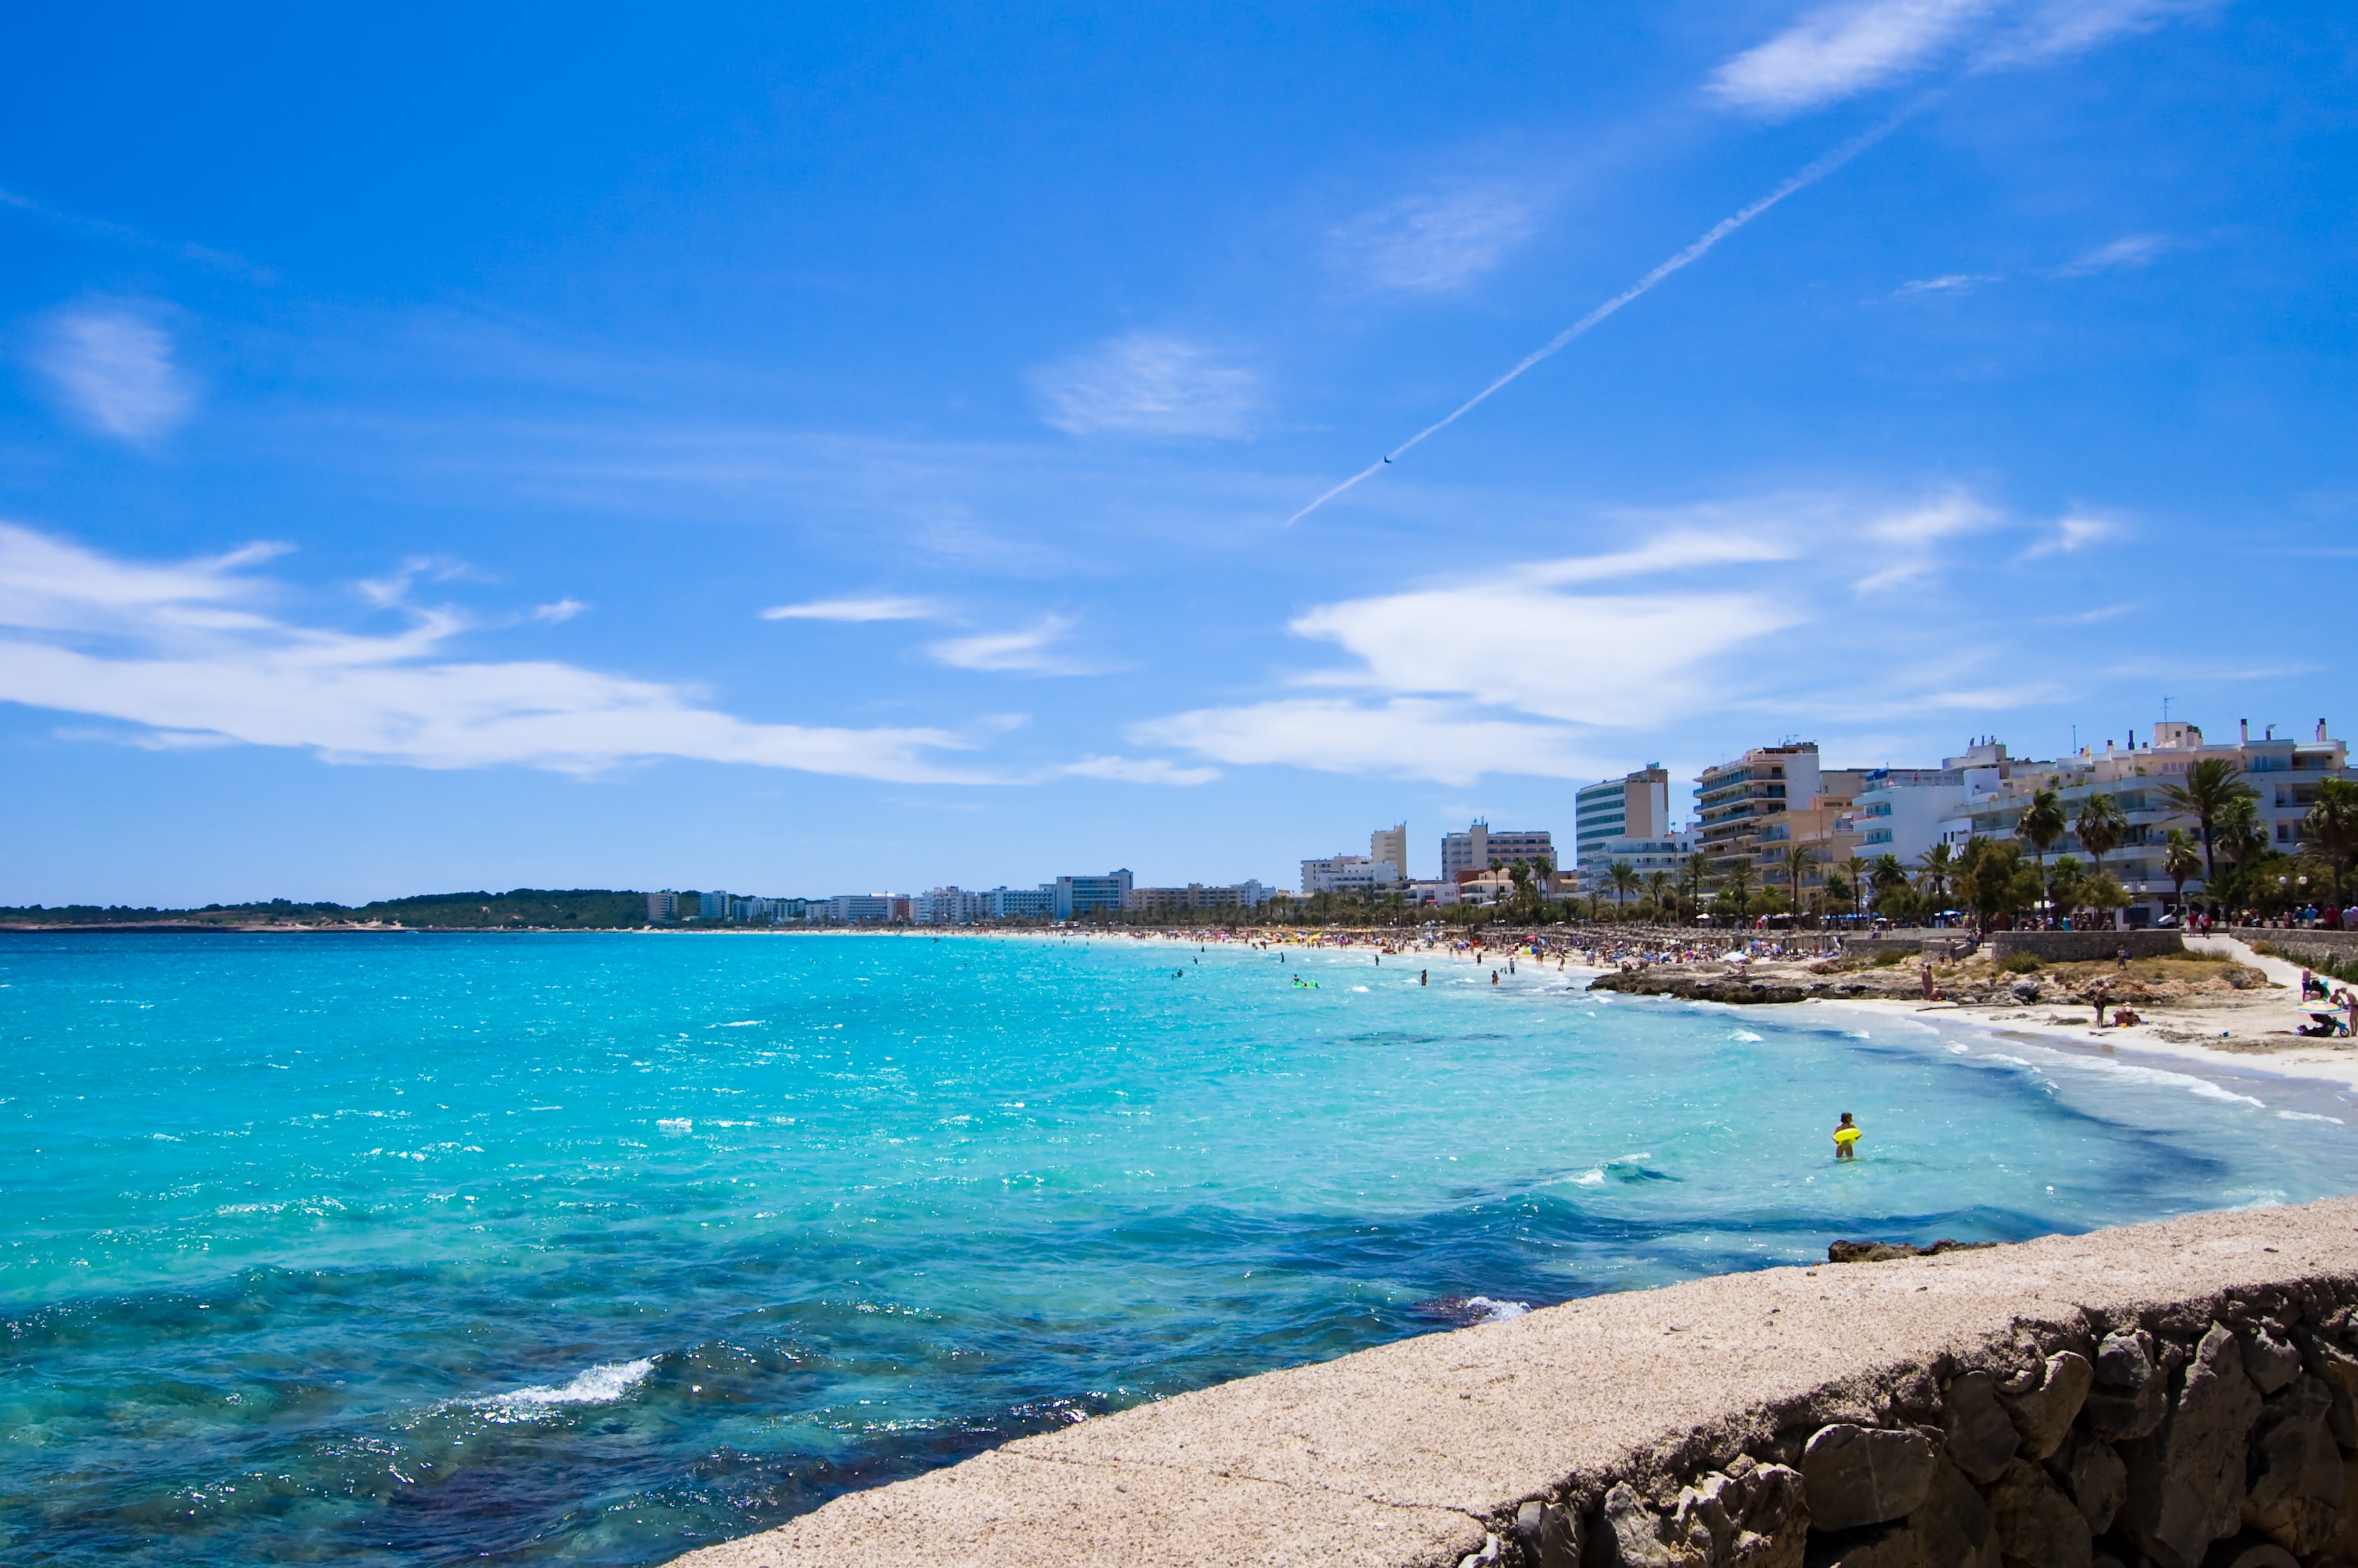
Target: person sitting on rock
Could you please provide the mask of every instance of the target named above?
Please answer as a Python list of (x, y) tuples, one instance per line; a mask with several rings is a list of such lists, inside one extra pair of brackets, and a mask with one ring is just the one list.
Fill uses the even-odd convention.
[(1862, 1135), (1862, 1130), (1855, 1123), (1853, 1114), (1846, 1111), (1840, 1114), (1840, 1120), (1833, 1134), (1836, 1151), (1835, 1157), (1839, 1162), (1855, 1159), (1855, 1146)]

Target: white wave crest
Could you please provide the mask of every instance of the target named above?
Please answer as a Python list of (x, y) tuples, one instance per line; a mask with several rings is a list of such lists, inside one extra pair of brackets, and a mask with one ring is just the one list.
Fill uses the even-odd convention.
[(1575, 1178), (1576, 1184), (1595, 1185), (1602, 1184), (1606, 1180), (1606, 1173), (1603, 1168), (1597, 1167), (1584, 1173)]
[(626, 1362), (596, 1365), (585, 1369), (561, 1387), (534, 1386), (465, 1402), (496, 1420), (523, 1421), (539, 1419), (568, 1406), (611, 1404), (622, 1399), (652, 1372), (654, 1363), (651, 1357)]
[(1732, 1038), (1737, 1041), (1747, 1043), (1765, 1043), (1765, 1036), (1745, 1029), (1737, 1029), (1733, 1033)]
[(2343, 1119), (2326, 1115), (2286, 1110), (2281, 1110), (2277, 1113), (2280, 1119), (2293, 1120), (2327, 1122), (2336, 1125), (2345, 1125)]
[(1530, 1303), (1511, 1301), (1500, 1301), (1480, 1295), (1466, 1299), (1466, 1307), (1472, 1321), (1478, 1323), (1505, 1321), (1523, 1315), (1531, 1310)]

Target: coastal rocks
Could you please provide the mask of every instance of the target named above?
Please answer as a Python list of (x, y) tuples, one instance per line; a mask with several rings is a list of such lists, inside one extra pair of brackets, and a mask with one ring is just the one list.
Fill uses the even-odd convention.
[(2083, 1400), (2087, 1426), (2093, 1436), (2112, 1443), (2145, 1438), (2157, 1429), (2168, 1412), (2168, 1386), (2156, 1367), (2142, 1336), (2132, 1333), (2115, 1333), (2105, 1337), (2098, 1347), (2094, 1380), (2097, 1386)]
[(1534, 1500), (1522, 1503), (1514, 1524), (1525, 1568), (1581, 1568), (1585, 1540), (1581, 1513), (1574, 1508)]
[(2038, 1465), (2018, 1458), (2008, 1465), (1988, 1494), (1987, 1506), (1996, 1521), (2005, 1560), (2027, 1568), (2090, 1568), (2093, 1554), (2092, 1531), (2081, 1512)]
[(2345, 1498), (2344, 1461), (2326, 1422), (2332, 1398), (2320, 1380), (2300, 1375), (2291, 1387), (2266, 1400), (2250, 1457), (2250, 1483), (2242, 1515), (2244, 1524), (2294, 1552), (2309, 1552), (2325, 1545), (2334, 1532)]
[(1807, 984), (1750, 980), (1738, 976), (1714, 977), (1641, 969), (1605, 975), (1591, 981), (1589, 989), (1737, 1004), (1778, 1004), (1798, 1002), (1812, 995), (1853, 994), (1858, 988), (1830, 987), (1823, 982)]
[(1868, 1242), (1836, 1240), (1828, 1245), (1828, 1261), (1832, 1263), (1878, 1262), (1920, 1256), (1936, 1256), (1946, 1252), (1996, 1247), (1994, 1242), (1963, 1242), (1942, 1238), (1924, 1247), (1905, 1243)]
[(2110, 1530), (2126, 1495), (2125, 1464), (2108, 1444), (2075, 1432), (2047, 1459), (2048, 1469), (2066, 1490), (2093, 1535), (2103, 1535)]
[(1654, 1512), (1628, 1482), (1621, 1482), (1607, 1491), (1602, 1506), (1597, 1534), (1598, 1557), (1606, 1568), (1711, 1568), (1708, 1533), (1697, 1543), (1683, 1522), (1674, 1530), (1673, 1522)]
[(1935, 1455), (1931, 1444), (1921, 1433), (1836, 1423), (1823, 1427), (1807, 1441), (1801, 1467), (1814, 1527), (1832, 1532), (1904, 1518), (1921, 1503), (1933, 1477)]
[(1977, 1371), (1957, 1377), (1950, 1385), (1942, 1422), (1949, 1458), (1971, 1478), (1985, 1485), (1996, 1481), (2006, 1470), (2020, 1445), (2020, 1437), (2005, 1411), (2000, 1408), (1990, 1375)]
[(2093, 1366), (2083, 1357), (2067, 1349), (2046, 1358), (2039, 1385), (2035, 1390), (2005, 1400), (2005, 1407), (2020, 1439), (2023, 1456), (2040, 1462), (2056, 1453), (2080, 1413), (2093, 1379)]
[(2243, 1370), (2236, 1336), (2214, 1322), (2198, 1345), (2176, 1402), (2154, 1433), (2121, 1445), (2129, 1482), (2121, 1523), (2132, 1539), (2162, 1568), (2198, 1568), (2212, 1543), (2236, 1533), (2244, 1500), (2247, 1439), (2261, 1405), (2260, 1394)]

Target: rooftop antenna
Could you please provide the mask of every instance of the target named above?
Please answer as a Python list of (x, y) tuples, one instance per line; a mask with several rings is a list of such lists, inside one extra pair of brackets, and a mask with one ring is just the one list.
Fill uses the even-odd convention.
[(2163, 712), (2162, 716), (2165, 722), (2169, 721), (2169, 706), (2172, 698), (2165, 694), (2162, 701)]

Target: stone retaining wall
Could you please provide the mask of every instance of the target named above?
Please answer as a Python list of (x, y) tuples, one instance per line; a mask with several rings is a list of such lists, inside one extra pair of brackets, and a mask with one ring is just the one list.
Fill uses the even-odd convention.
[(2294, 962), (2314, 964), (2323, 959), (2345, 964), (2358, 962), (2358, 933), (2345, 931), (2249, 929), (2239, 928), (2220, 932), (2255, 945), (2263, 944), (2278, 955)]
[(2132, 957), (2151, 957), (2185, 951), (2182, 938), (2179, 931), (2133, 930), (2129, 931), (2007, 931), (1990, 934), (1985, 942), (1998, 959), (2017, 952), (2027, 952), (2045, 962), (2091, 961), (2113, 958), (2125, 946)]
[(1782, 1268), (1574, 1302), (1503, 1323), (1415, 1339), (1187, 1394), (1020, 1442), (934, 1474), (842, 1498), (779, 1529), (689, 1555), (691, 1568), (859, 1563), (1011, 1568), (1257, 1563), (1375, 1568), (2320, 1568), (2358, 1555), (2358, 1198), (2203, 1217), (2077, 1237), (1883, 1262)]

